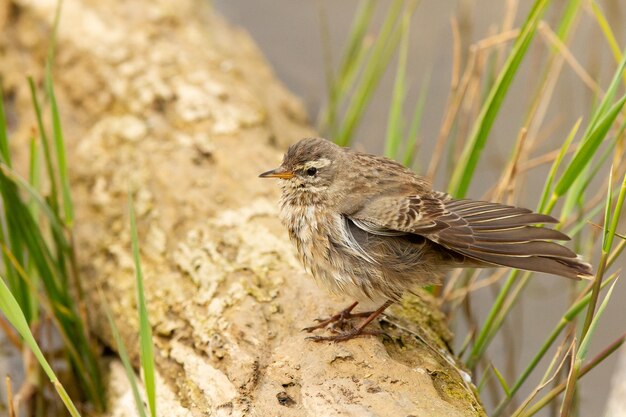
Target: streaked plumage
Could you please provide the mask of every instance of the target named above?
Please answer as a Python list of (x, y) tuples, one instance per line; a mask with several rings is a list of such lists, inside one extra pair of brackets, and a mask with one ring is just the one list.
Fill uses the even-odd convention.
[[(459, 267), (504, 266), (554, 274), (575, 279), (588, 277), (591, 273), (590, 265), (581, 261), (576, 253), (550, 240), (570, 240), (565, 234), (552, 229), (532, 225), (558, 222), (554, 218), (525, 209), (496, 203), (465, 199), (457, 200), (444, 193), (432, 190), (429, 183), (400, 164), (387, 158), (353, 151), (320, 138), (306, 138), (288, 148), (281, 167), (260, 176), (282, 178), (281, 217), (297, 249), (303, 263), (316, 279), (337, 293), (348, 294), (358, 300), (398, 301), (404, 292), (431, 283), (439, 283), (449, 269)], [(343, 338), (331, 337), (317, 340), (344, 340), (353, 336)]]

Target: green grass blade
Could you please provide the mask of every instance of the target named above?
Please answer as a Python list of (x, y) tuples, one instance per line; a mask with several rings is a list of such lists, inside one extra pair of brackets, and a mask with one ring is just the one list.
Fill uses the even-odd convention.
[(340, 127), (338, 126), (340, 117), (340, 109), (345, 106), (350, 94), (358, 80), (359, 70), (366, 65), (366, 59), (372, 47), (370, 43), (364, 42), (359, 54), (355, 59), (355, 65), (348, 68), (348, 72), (336, 81), (336, 85), (333, 89), (333, 93), (329, 99), (329, 103), (326, 108), (328, 114), (323, 117), (320, 129), (331, 137), (337, 137)]
[(402, 19), (400, 30), (401, 36), (396, 74), (388, 119), (385, 143), (385, 156), (394, 159), (399, 158), (399, 152), (404, 126), (403, 110), (407, 91), (406, 74), (407, 59), (409, 44), (410, 22), (411, 16), (406, 12)]
[(494, 365), (492, 365), (492, 368), (499, 382), (501, 387), (505, 393), (507, 397), (507, 398), (511, 396), (511, 392), (508, 386), (504, 377)]
[(548, 208), (548, 199), (556, 173), (579, 128), (583, 118), (579, 118), (569, 133), (550, 169), (538, 206), (538, 212), (543, 213), (547, 213), (546, 209)]
[(4, 100), (2, 80), (0, 77), (0, 156), (7, 165), (11, 166), (11, 161), (9, 148), (8, 137), (7, 133), (8, 129), (4, 108)]
[(602, 116), (607, 113), (612, 101), (616, 94), (622, 78), (626, 72), (626, 54), (622, 54), (622, 59), (619, 64), (617, 69), (614, 74), (610, 84), (603, 98), (593, 115), (589, 126), (589, 130), (593, 129), (599, 121)]
[(453, 172), (448, 190), (455, 197), (462, 198), (466, 195), (475, 170), (493, 125), (511, 84), (536, 32), (537, 26), (550, 1), (546, 0), (537, 0), (523, 25), (513, 48), (487, 98), (481, 109), (480, 113), (461, 155), (459, 162)]
[[(15, 210), (29, 210), (21, 204), (16, 186), (4, 174), (0, 172), (0, 194), (2, 197), (2, 204), (4, 219), (0, 236), (3, 242), (19, 260), (22, 264), (26, 262), (25, 244), (24, 237), (19, 229), (19, 225), (14, 216)], [(5, 262), (6, 270), (6, 274), (10, 287), (20, 306), (24, 312), (29, 323), (33, 320), (30, 296), (31, 294), (27, 286), (19, 277), (15, 268)]]
[(476, 385), (476, 389), (480, 394), (488, 381), (490, 381), (491, 372), (484, 372)]
[[(513, 295), (510, 299), (509, 295), (520, 273), (520, 270), (512, 270), (497, 296), (492, 306), (483, 326), (478, 334), (475, 342), (467, 362), (467, 367), (473, 367), (480, 358), (495, 335), (508, 309), (504, 309), (505, 303), (511, 307), (517, 295)], [(550, 213), (558, 198), (553, 194), (551, 199), (546, 198), (549, 194), (551, 185), (566, 153), (580, 126), (581, 119), (579, 119), (570, 132), (551, 167), (540, 201), (537, 208), (537, 212), (546, 214)], [(529, 273), (525, 273), (519, 282), (513, 294), (519, 294), (527, 283), (530, 275)]]
[(331, 79), (332, 75), (327, 71), (328, 98), (328, 102), (324, 109), (321, 119), (321, 123), (320, 130), (335, 135), (337, 127), (338, 110), (340, 106), (340, 102), (345, 98), (347, 93), (352, 87), (358, 73), (370, 47), (364, 41), (376, 4), (375, 0), (368, 0), (362, 2), (353, 20), (347, 45), (342, 55), (342, 60), (336, 77)]
[[(8, 258), (6, 253), (7, 252), (3, 251), (2, 256), (4, 271), (5, 276), (9, 286), (13, 291), (14, 293), (18, 294), (18, 298), (20, 297), (19, 284), (19, 277), (17, 272)], [(2, 223), (0, 223), (0, 242), (2, 246), (8, 248), (10, 244), (8, 238), (7, 239), (8, 231), (9, 230), (5, 230), (5, 225)], [(23, 305), (22, 301), (18, 301), (19, 305)]]
[[(31, 201), (36, 207), (42, 211), (46, 218), (50, 223), (51, 227), (57, 231), (62, 238), (64, 226), (61, 221), (41, 195), (32, 185), (18, 174), (12, 169), (5, 165), (0, 164), (0, 171), (18, 187), (26, 192), (31, 199)], [(62, 241), (65, 248), (70, 247), (64, 237)], [(31, 208), (31, 213), (34, 213)]]
[(404, 128), (403, 111), (407, 91), (406, 80), (406, 69), (409, 41), (409, 34), (410, 16), (406, 15), (402, 18), (401, 29), (401, 37), (396, 74), (387, 125), (387, 129), (385, 143), (385, 156), (394, 159), (398, 158), (398, 153), (402, 139), (402, 133)]
[[(9, 214), (6, 218), (10, 226), (15, 228), (15, 233), (19, 233), (24, 244), (28, 249), (29, 254), (37, 265), (37, 268), (41, 275), (47, 278), (46, 282), (50, 284), (48, 288), (50, 297), (55, 300), (61, 300), (60, 286), (58, 278), (58, 271), (55, 267), (52, 255), (49, 250), (38, 226), (30, 214), (30, 212), (17, 195), (17, 189), (15, 192), (4, 196), (4, 203)], [(4, 182), (9, 182), (1, 169), (0, 179)], [(14, 247), (12, 250), (15, 253)]]
[(38, 345), (28, 325), (28, 323), (19, 305), (9, 289), (4, 282), (3, 278), (0, 276), (0, 308), (7, 319), (19, 333), (35, 356), (46, 374), (57, 390), (68, 410), (73, 417), (80, 417), (79, 413), (57, 378)]
[[(582, 0), (570, 0), (568, 3), (562, 16), (558, 27), (556, 31), (557, 38), (562, 41), (568, 38), (574, 22), (581, 8)], [(556, 46), (555, 49), (556, 52)]]
[(590, 221), (600, 212), (602, 208), (602, 204), (600, 203), (587, 212), (583, 217), (579, 219), (569, 228), (565, 231), (568, 236), (573, 237), (579, 234), (584, 228), (588, 226)]
[(626, 198), (626, 173), (621, 184), (620, 191), (615, 207), (610, 224), (607, 229), (608, 220), (605, 224), (606, 233), (604, 234), (602, 246), (603, 252), (608, 253), (611, 251), (612, 246), (622, 212), (625, 196)]
[(516, 281), (520, 271), (518, 270), (512, 270), (497, 296), (483, 326), (477, 336), (466, 363), (469, 368), (473, 368), (478, 362), (490, 341), (495, 333), (495, 328), (498, 328), (494, 324), (502, 307), (507, 299), (507, 296)]
[[(10, 203), (6, 199), (12, 199), (16, 194), (15, 186), (3, 176), (0, 176), (0, 195), (2, 196), (1, 207), (4, 214), (5, 221), (0, 224), (0, 242), (9, 247), (22, 258), (22, 252), (23, 243), (20, 235), (16, 232), (14, 224), (10, 221), (9, 216), (11, 213), (9, 209)], [(18, 303), (25, 312), (26, 318), (29, 323), (33, 320), (34, 316), (31, 314), (34, 310), (31, 306), (30, 292), (18, 275), (16, 270), (11, 264), (3, 253), (2, 259), (5, 273), (9, 286), (15, 295)], [(4, 108), (4, 101), (2, 81), (0, 77), (0, 158), (2, 165), (11, 166), (11, 159), (8, 135), (8, 128)]]
[(430, 82), (430, 71), (425, 78), (425, 80), (422, 84), (422, 88), (411, 119), (411, 122), (407, 136), (406, 143), (407, 143), (402, 162), (405, 166), (410, 167), (414, 165), (415, 155), (418, 137), (420, 130), (428, 91)]
[(52, 33), (50, 37), (47, 54), (46, 67), (46, 72), (49, 72), (51, 65), (54, 61), (56, 49), (58, 31), (60, 20), (63, 3), (63, 0), (58, 0), (56, 4), (54, 19), (52, 25)]
[(580, 208), (583, 202), (586, 182), (587, 183), (586, 179), (592, 175), (589, 166), (583, 167), (583, 172), (577, 177), (566, 194), (564, 203), (561, 210), (560, 219), (562, 220), (567, 218)]
[(619, 236), (623, 239), (616, 247), (611, 253), (607, 259), (607, 268), (610, 268), (615, 262), (621, 254), (626, 248), (626, 236)]
[(600, 306), (594, 316), (590, 326), (587, 332), (584, 336), (581, 342), (576, 355), (577, 360), (584, 360), (587, 355), (589, 346), (598, 323), (607, 306), (612, 294), (614, 287), (617, 282), (617, 280), (613, 282)]
[(105, 300), (103, 304), (105, 306), (105, 310), (116, 345), (119, 356), (122, 362), (130, 384), (138, 414), (142, 417), (147, 417), (144, 405), (140, 395), (135, 373), (130, 362), (129, 356), (119, 333), (119, 330), (113, 319)]
[[(5, 209), (11, 214), (6, 217), (7, 222), (13, 233), (20, 236), (23, 247), (27, 248), (29, 256), (50, 302), (51, 310), (59, 325), (59, 330), (64, 340), (69, 341), (75, 346), (66, 346), (72, 368), (82, 387), (98, 409), (103, 409), (104, 405), (102, 382), (97, 362), (89, 340), (85, 332), (85, 327), (73, 301), (60, 267), (47, 244), (40, 227), (33, 218), (28, 206), (20, 200), (16, 187), (12, 188), (11, 194), (4, 198)], [(0, 169), (0, 185), (9, 181)], [(29, 289), (24, 281), (20, 280), (27, 292)], [(4, 191), (11, 188), (4, 186)]]
[[(28, 179), (28, 183), (33, 190), (38, 190), (40, 185), (40, 157), (39, 150), (37, 142), (35, 138), (31, 138), (30, 145), (29, 172)], [(31, 201), (30, 206), (33, 213), (33, 217), (37, 219), (38, 209), (35, 203)]]
[(402, 0), (395, 0), (389, 10), (381, 29), (379, 36), (377, 37), (368, 60), (347, 109), (340, 128), (335, 139), (339, 145), (344, 146), (349, 144), (353, 135), (366, 107), (369, 103), (373, 94), (377, 87), (399, 42), (401, 33), (397, 26), (397, 22), (402, 10), (404, 1)]
[[(44, 294), (36, 292), (32, 276), (28, 275), (12, 254), (5, 245), (2, 245), (2, 252), (6, 255), (10, 262), (15, 268), (17, 270), (20, 277), (29, 287), (41, 303), (50, 319), (59, 329), (63, 329), (63, 325), (55, 311), (52, 302), (49, 298), (44, 298)], [(59, 334), (66, 346), (69, 356), (76, 358), (80, 358), (80, 354), (77, 349), (78, 345), (78, 341), (73, 339), (68, 339), (66, 332), (62, 331)], [(83, 374), (87, 375), (87, 370), (81, 362), (76, 362), (77, 370)], [(68, 315), (66, 311), (64, 314)]]
[[(50, 45), (50, 54), (45, 73), (45, 87), (50, 103), (51, 116), (53, 129), (53, 137), (56, 160), (56, 170), (60, 183), (61, 196), (63, 203), (63, 214), (62, 216), (58, 204), (58, 196), (54, 196), (51, 202), (51, 206), (56, 208), (59, 218), (63, 218), (65, 226), (70, 229), (73, 222), (73, 204), (72, 204), (65, 148), (59, 112), (52, 83), (51, 66), (54, 45)], [(54, 242), (57, 247), (56, 254), (56, 262), (61, 273), (59, 275), (64, 286), (69, 285), (70, 269), (67, 262), (72, 260), (67, 258), (63, 242), (65, 239), (64, 233), (59, 233), (55, 230), (52, 230), (52, 237)], [(59, 24), (58, 23), (60, 9), (57, 9), (57, 14), (55, 17), (55, 25)], [(52, 153), (47, 148), (48, 158), (52, 159)], [(55, 26), (53, 39), (56, 33), (56, 26)], [(79, 295), (82, 291), (78, 289)], [(52, 192), (56, 192), (55, 188)]]
[[(591, 9), (602, 32), (616, 60), (616, 62), (620, 62), (622, 59), (622, 53), (613, 31), (610, 26), (600, 7), (595, 0), (591, 2)], [(626, 77), (626, 74), (623, 75)]]
[[(612, 171), (611, 169), (608, 188), (603, 233), (601, 257), (596, 272), (591, 295), (591, 300), (587, 309), (587, 313), (585, 319), (581, 332), (581, 339), (585, 338), (595, 320), (595, 310), (599, 295), (604, 273), (607, 267), (607, 262), (610, 255), (610, 251), (615, 233), (613, 226), (613, 221), (609, 220), (610, 216), (610, 209), (612, 202)], [(620, 192), (614, 213), (615, 228), (620, 217), (624, 198), (626, 194), (626, 174)], [(571, 392), (571, 387), (567, 392)]]
[(151, 416), (156, 417), (156, 394), (154, 357), (151, 327), (149, 321), (143, 285), (143, 277), (139, 250), (137, 229), (134, 208), (131, 199), (129, 195), (129, 207), (131, 231), (132, 248), (135, 267), (135, 271), (137, 290), (137, 303), (139, 311), (140, 340), (141, 350), (141, 361), (143, 372), (144, 380)]
[(47, 175), (50, 186), (50, 193), (49, 197), (51, 206), (55, 212), (58, 212), (58, 202), (57, 198), (58, 194), (57, 187), (57, 179), (56, 172), (52, 160), (53, 160), (47, 135), (43, 122), (43, 118), (41, 108), (37, 96), (34, 80), (29, 75), (28, 81), (31, 94), (31, 98), (35, 112), (39, 132), (42, 146)]
[(342, 80), (350, 72), (350, 68), (356, 66), (354, 65), (358, 60), (357, 58), (360, 54), (362, 49), (363, 41), (372, 18), (376, 3), (374, 0), (366, 0), (361, 3), (353, 21), (347, 46), (342, 58), (339, 71), (339, 79)]
[(609, 252), (605, 248), (606, 244), (608, 240), (609, 229), (609, 225), (611, 221), (611, 209), (613, 198), (613, 169), (611, 169), (609, 173), (608, 185), (607, 192), (607, 197), (605, 203), (604, 220), (602, 238), (602, 248), (604, 253)]
[[(30, 142), (29, 175), (28, 184), (31, 189), (35, 190), (39, 188), (40, 179), (39, 156), (37, 141), (33, 136)], [(29, 286), (30, 292), (31, 308), (30, 317), (32, 317), (36, 320), (39, 316), (38, 277), (35, 266), (31, 259), (28, 259), (26, 269), (32, 285)], [(37, 222), (40, 213), (38, 204), (35, 200), (37, 199), (32, 197), (28, 204), (32, 216)], [(39, 193), (37, 193), (37, 198), (41, 197)], [(10, 178), (10, 175), (6, 176)]]
[[(493, 413), (493, 417), (501, 416), (505, 408), (510, 402), (511, 398), (515, 395), (525, 382), (530, 375), (532, 373), (561, 333), (569, 323), (571, 323), (591, 300), (591, 292), (588, 292), (586, 295), (572, 305), (563, 315), (561, 319), (550, 334), (546, 339), (539, 350), (528, 364), (524, 370), (517, 379), (510, 391), (511, 397), (503, 399), (496, 408)], [(607, 285), (618, 277), (618, 273), (614, 273), (602, 283), (601, 289), (604, 289)]]
[[(584, 366), (582, 368), (578, 377), (581, 378), (615, 352), (623, 345), (626, 340), (626, 334), (623, 334), (604, 349)], [(530, 417), (534, 415), (558, 396), (565, 388), (565, 383), (561, 383), (551, 390), (546, 394), (526, 411), (522, 413), (523, 409), (519, 409), (512, 415), (517, 416)]]
[(585, 200), (584, 193), (587, 189), (613, 152), (617, 141), (612, 140), (610, 144), (597, 159), (592, 167), (586, 166), (583, 173), (576, 179), (568, 191), (565, 202), (561, 211), (561, 219), (564, 219), (571, 215), (576, 207), (581, 205)]
[[(11, 214), (8, 222), (19, 234), (27, 249), (30, 266), (24, 265), (37, 276), (49, 302), (51, 311), (65, 345), (70, 367), (77, 378), (77, 382), (97, 410), (103, 410), (105, 405), (103, 381), (91, 341), (88, 336), (85, 324), (72, 297), (72, 292), (69, 287), (70, 277), (68, 267), (72, 262), (72, 249), (65, 236), (65, 225), (60, 221), (61, 217), (70, 225), (73, 219), (73, 211), (69, 190), (69, 183), (67, 175), (67, 164), (58, 108), (51, 81), (50, 68), (51, 58), (53, 54), (51, 50), (46, 71), (46, 88), (51, 104), (52, 121), (56, 153), (52, 148), (44, 126), (42, 112), (33, 79), (29, 77), (29, 85), (39, 131), (50, 192), (45, 202), (35, 188), (18, 176), (14, 175), (4, 167), (0, 175), (12, 181), (30, 196), (29, 205), (21, 201), (21, 197), (16, 190), (9, 200), (8, 210)], [(47, 219), (50, 227), (50, 234), (45, 233), (40, 220), (29, 208), (31, 202), (41, 208)], [(63, 214), (59, 209), (59, 198), (63, 196)], [(61, 195), (59, 191), (59, 177), (62, 182)], [(54, 21), (58, 22), (60, 5)]]
[(59, 381), (53, 381), (53, 385), (59, 396), (72, 417), (80, 417), (80, 414), (63, 386)]
[(601, 317), (612, 294), (612, 291), (616, 282), (613, 283), (606, 296), (595, 315), (593, 315), (592, 319), (588, 324), (589, 313), (593, 314), (593, 305), (597, 299), (597, 284), (602, 278), (601, 272), (599, 272), (593, 289), (592, 296), (587, 318), (582, 330), (581, 338), (582, 338), (579, 348), (575, 355), (574, 364), (570, 369), (565, 388), (565, 392), (561, 406), (561, 416), (568, 416), (573, 409), (574, 395), (578, 381), (582, 375), (581, 374), (582, 364), (586, 357), (590, 341), (592, 338), (598, 322)]
[[(564, 59), (562, 55), (562, 51), (555, 43), (551, 42), (549, 57), (542, 73), (541, 80), (538, 84), (524, 121), (523, 125), (528, 126), (537, 125), (540, 121), (538, 111), (541, 106), (547, 106), (552, 97), (552, 92), (556, 79), (555, 75), (561, 72)], [(560, 22), (556, 30), (555, 36), (557, 41), (566, 46), (577, 21), (581, 7), (582, 0), (569, 0), (561, 16)]]
[(600, 117), (595, 125), (589, 133), (583, 139), (581, 144), (567, 168), (557, 183), (554, 190), (555, 195), (562, 196), (571, 186), (575, 180), (596, 153), (601, 143), (602, 143), (613, 123), (621, 111), (626, 101), (626, 94), (608, 110), (605, 114)]
[(74, 218), (74, 212), (69, 183), (69, 176), (66, 158), (66, 154), (64, 141), (59, 112), (52, 82), (52, 76), (48, 68), (46, 75), (47, 92), (50, 100), (54, 139), (55, 151), (57, 158), (57, 166), (60, 180), (63, 202), (65, 224), (71, 228)]

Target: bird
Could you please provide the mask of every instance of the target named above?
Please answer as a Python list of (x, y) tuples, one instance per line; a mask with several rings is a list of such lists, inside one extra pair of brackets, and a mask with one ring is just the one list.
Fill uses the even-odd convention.
[[(440, 284), (446, 273), (455, 268), (507, 267), (551, 274), (574, 279), (592, 279), (592, 266), (571, 250), (553, 241), (571, 240), (565, 233), (542, 225), (558, 222), (554, 217), (527, 209), (494, 202), (455, 198), (444, 192), (434, 190), (428, 181), (394, 160), (341, 147), (326, 139), (313, 137), (301, 139), (289, 147), (279, 167), (260, 174), (261, 178), (281, 179), (280, 218), (297, 250), (301, 262), (314, 279), (335, 294), (351, 296), (355, 301), (343, 310), (303, 330), (310, 332), (360, 317), (364, 318), (360, 324), (327, 336), (322, 335), (310, 336), (310, 340), (340, 342), (363, 336), (381, 334), (366, 327), (387, 308), (399, 301), (405, 293), (429, 284)], [(373, 311), (353, 313), (355, 307), (364, 300), (381, 306)]]

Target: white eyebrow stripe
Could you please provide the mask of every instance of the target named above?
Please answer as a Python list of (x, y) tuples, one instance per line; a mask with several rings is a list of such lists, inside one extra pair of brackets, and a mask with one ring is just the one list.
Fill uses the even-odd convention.
[(319, 169), (327, 166), (331, 164), (330, 160), (326, 158), (321, 158), (316, 160), (307, 162), (304, 166), (305, 170), (307, 168), (314, 167)]

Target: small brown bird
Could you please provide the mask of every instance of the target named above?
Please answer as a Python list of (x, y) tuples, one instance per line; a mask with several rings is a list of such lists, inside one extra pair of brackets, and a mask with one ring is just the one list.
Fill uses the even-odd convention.
[[(569, 240), (568, 236), (556, 230), (532, 225), (558, 222), (553, 217), (521, 208), (490, 202), (453, 198), (445, 193), (432, 190), (428, 182), (400, 164), (387, 158), (353, 151), (321, 138), (304, 138), (290, 147), (279, 168), (263, 173), (260, 178), (282, 178), (281, 217), (305, 267), (315, 278), (336, 293), (349, 295), (357, 300), (347, 308), (314, 326), (303, 329), (309, 332), (356, 317), (367, 317), (358, 327), (330, 336), (315, 336), (310, 339), (317, 341), (343, 341), (357, 336), (376, 333), (365, 329), (367, 325), (407, 291), (428, 284), (438, 284), (449, 269), (461, 267), (510, 267), (553, 274), (575, 279), (591, 278), (591, 267), (570, 250), (549, 240)], [(362, 313), (351, 313), (358, 303), (367, 299), (380, 303), (381, 307), (374, 311)]]

